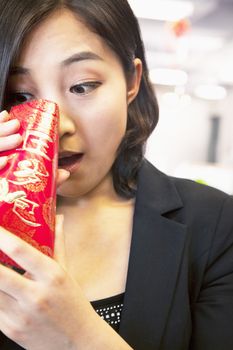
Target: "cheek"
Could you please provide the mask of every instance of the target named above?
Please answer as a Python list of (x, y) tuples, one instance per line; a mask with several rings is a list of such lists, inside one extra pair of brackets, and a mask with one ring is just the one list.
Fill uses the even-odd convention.
[(109, 100), (102, 103), (97, 107), (97, 105), (88, 122), (85, 122), (85, 127), (86, 133), (85, 133), (87, 145), (93, 149), (95, 147), (99, 149), (101, 147), (106, 151), (110, 149), (113, 151), (116, 151), (124, 135), (126, 130), (127, 120), (127, 105), (126, 98), (122, 97), (120, 102), (119, 99)]

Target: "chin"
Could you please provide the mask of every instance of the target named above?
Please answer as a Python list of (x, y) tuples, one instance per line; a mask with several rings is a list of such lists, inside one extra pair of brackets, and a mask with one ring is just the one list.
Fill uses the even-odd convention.
[(57, 191), (57, 196), (65, 198), (74, 198), (72, 199), (79, 197), (80, 195), (80, 193), (74, 193), (74, 191), (70, 191), (59, 189)]
[(57, 189), (57, 195), (61, 197), (71, 198), (75, 198), (79, 196), (79, 193), (75, 193), (79, 191), (77, 191), (77, 184), (76, 187), (76, 191), (74, 190), (75, 188), (69, 184), (65, 183), (62, 183)]

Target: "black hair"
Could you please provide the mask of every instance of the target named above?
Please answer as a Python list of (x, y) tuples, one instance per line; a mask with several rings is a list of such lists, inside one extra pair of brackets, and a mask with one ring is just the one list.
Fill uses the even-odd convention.
[(135, 195), (137, 175), (143, 160), (145, 148), (145, 144), (149, 136), (157, 124), (159, 114), (157, 101), (151, 84), (149, 80), (147, 64), (145, 58), (144, 46), (142, 41), (138, 22), (126, 0), (13, 0), (0, 0), (0, 109), (5, 108), (6, 89), (8, 76), (10, 68), (19, 53), (26, 36), (40, 23), (56, 10), (64, 8), (68, 9), (76, 15), (78, 19), (83, 21), (88, 28), (93, 32), (99, 35), (117, 55), (122, 64), (127, 81), (131, 77), (134, 72), (134, 58), (139, 58), (142, 62), (143, 68), (142, 77), (138, 94), (128, 107), (128, 115), (126, 132), (119, 147), (116, 159), (112, 167), (113, 181), (116, 192), (124, 198), (130, 198)]

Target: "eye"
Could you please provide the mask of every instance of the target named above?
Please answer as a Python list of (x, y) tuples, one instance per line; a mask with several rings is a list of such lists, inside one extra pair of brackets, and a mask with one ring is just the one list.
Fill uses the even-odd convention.
[(92, 81), (88, 82), (77, 84), (73, 86), (70, 88), (70, 92), (79, 95), (86, 95), (90, 93), (101, 85), (101, 82), (95, 81)]
[(7, 103), (7, 104), (12, 106), (15, 105), (22, 104), (28, 101), (33, 97), (30, 93), (24, 92), (11, 92), (13, 93), (8, 93), (6, 97)]

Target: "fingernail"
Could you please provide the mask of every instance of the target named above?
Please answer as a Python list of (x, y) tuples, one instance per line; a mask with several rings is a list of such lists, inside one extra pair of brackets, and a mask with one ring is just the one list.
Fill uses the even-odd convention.
[(9, 122), (9, 123), (14, 124), (15, 124), (15, 126), (19, 127), (20, 125), (20, 121), (17, 119), (11, 119)]
[(0, 166), (5, 166), (6, 165), (8, 161), (8, 157), (6, 156), (2, 156), (4, 157), (0, 157)]
[(69, 178), (71, 174), (68, 170), (62, 169), (58, 169), (57, 176), (58, 174), (57, 181), (57, 185), (58, 187), (62, 184)]
[[(18, 133), (17, 133), (13, 135), (15, 137), (18, 142), (22, 142), (23, 140), (22, 135)], [(17, 140), (17, 139), (18, 139), (19, 140)]]
[(5, 110), (1, 112), (0, 115), (0, 122), (3, 122), (8, 120), (9, 116), (8, 112)]

